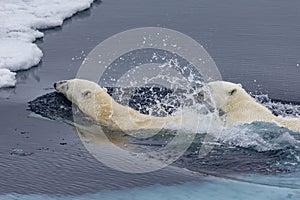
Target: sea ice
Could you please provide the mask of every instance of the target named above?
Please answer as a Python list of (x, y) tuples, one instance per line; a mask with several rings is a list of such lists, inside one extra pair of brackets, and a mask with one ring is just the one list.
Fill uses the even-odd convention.
[(15, 75), (17, 74), (14, 72), (9, 71), (11, 70), (5, 69), (0, 69), (0, 88), (3, 87), (11, 87), (15, 86), (16, 80)]
[(13, 0), (0, 0), (0, 80), (0, 87), (8, 87), (15, 86), (16, 82), (14, 76), (16, 75), (11, 71), (15, 71), (27, 69), (39, 63), (43, 55), (42, 51), (38, 47), (37, 45), (32, 43), (37, 39), (44, 36), (44, 34), (38, 30), (62, 25), (64, 19), (70, 17), (76, 13), (90, 7), (93, 0)]

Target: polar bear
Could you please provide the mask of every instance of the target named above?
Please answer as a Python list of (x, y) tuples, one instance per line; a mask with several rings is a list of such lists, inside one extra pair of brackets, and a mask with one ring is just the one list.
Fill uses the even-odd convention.
[(77, 79), (73, 79), (69, 80), (65, 80), (54, 83), (54, 87), (57, 92), (61, 93), (69, 100), (74, 104), (84, 113), (88, 116), (97, 121), (101, 124), (108, 126), (108, 127), (125, 131), (133, 130), (146, 129), (161, 129), (168, 125), (172, 127), (172, 123), (177, 123), (180, 119), (177, 117), (172, 116), (162, 117), (156, 117), (142, 114), (135, 110), (127, 106), (124, 106), (118, 103), (107, 93), (107, 89), (102, 87), (95, 83), (87, 80)]
[(224, 113), (223, 118), (225, 126), (233, 126), (239, 123), (250, 123), (256, 121), (270, 122), (274, 122), (281, 126), (283, 126), (293, 131), (300, 132), (300, 118), (285, 118), (273, 115), (273, 114), (270, 110), (259, 103), (253, 98), (242, 88), (241, 84), (235, 84), (230, 82), (220, 81), (216, 81), (208, 83), (208, 87), (210, 96), (206, 96), (203, 94), (199, 94), (200, 98), (201, 98), (214, 104), (215, 108), (216, 107)]

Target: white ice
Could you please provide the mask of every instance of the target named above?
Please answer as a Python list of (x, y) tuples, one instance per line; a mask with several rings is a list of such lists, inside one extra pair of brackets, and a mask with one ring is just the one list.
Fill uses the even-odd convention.
[(5, 69), (0, 69), (0, 87), (10, 87), (14, 86), (16, 82), (15, 77), (16, 73), (14, 72), (9, 71), (11, 70)]
[(0, 87), (15, 86), (16, 82), (15, 74), (11, 71), (15, 71), (27, 69), (38, 64), (42, 58), (43, 54), (36, 44), (32, 43), (37, 39), (45, 35), (37, 29), (49, 28), (62, 25), (64, 19), (70, 17), (76, 13), (90, 7), (93, 0), (8, 0), (0, 0), (0, 77)]

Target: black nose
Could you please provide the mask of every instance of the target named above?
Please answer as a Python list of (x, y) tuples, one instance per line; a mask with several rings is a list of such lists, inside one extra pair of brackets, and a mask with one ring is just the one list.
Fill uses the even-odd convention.
[(55, 85), (53, 85), (56, 90), (57, 86), (62, 85), (68, 82), (66, 81), (59, 81), (55, 83), (53, 84)]

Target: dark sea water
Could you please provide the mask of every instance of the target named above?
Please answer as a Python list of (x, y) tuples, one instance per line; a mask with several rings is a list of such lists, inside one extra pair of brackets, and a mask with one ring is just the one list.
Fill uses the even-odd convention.
[(133, 28), (155, 26), (173, 29), (190, 36), (204, 46), (216, 63), (224, 80), (242, 84), (245, 89), (250, 92), (268, 94), (270, 98), (285, 101), (300, 102), (300, 67), (296, 65), (300, 63), (300, 1), (296, 0), (285, 1), (275, 0), (230, 0), (226, 1), (216, 0), (188, 0), (184, 1), (164, 0), (143, 1), (139, 0), (105, 0), (95, 2), (91, 9), (84, 11), (65, 21), (64, 26), (49, 30), (44, 30), (46, 36), (36, 42), (43, 51), (44, 57), (39, 65), (26, 71), (19, 72), (17, 76), (18, 82), (16, 88), (0, 89), (0, 194), (12, 193), (31, 194), (73, 194), (94, 193), (102, 190), (128, 188), (158, 184), (168, 185), (183, 182), (202, 180), (203, 176), (175, 167), (168, 167), (156, 172), (145, 174), (127, 174), (110, 169), (93, 158), (85, 149), (71, 127), (65, 124), (27, 116), (31, 113), (27, 110), (27, 102), (39, 96), (53, 91), (52, 84), (58, 80), (74, 78), (83, 59), (97, 44), (114, 34)]

